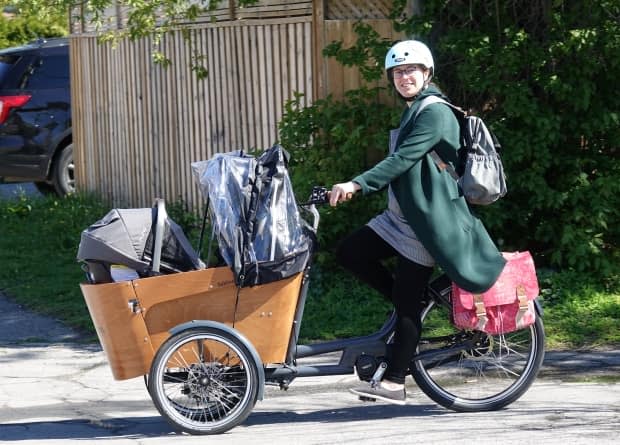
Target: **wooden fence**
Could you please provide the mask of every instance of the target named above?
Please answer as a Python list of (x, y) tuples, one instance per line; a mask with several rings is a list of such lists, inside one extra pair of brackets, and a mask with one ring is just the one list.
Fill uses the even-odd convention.
[[(238, 149), (267, 148), (277, 141), (277, 125), (282, 116), (285, 103), (297, 92), (304, 94), (304, 104), (330, 93), (339, 98), (347, 90), (359, 87), (363, 83), (358, 73), (322, 56), (321, 49), (332, 40), (354, 41), (353, 25), (359, 17), (343, 18), (353, 6), (386, 38), (396, 38), (385, 15), (387, 0), (297, 1), (268, 0), (253, 8), (236, 9), (227, 2), (222, 3), (217, 22), (199, 20), (191, 26), (191, 47), (179, 32), (166, 35), (160, 48), (173, 62), (167, 69), (151, 61), (152, 42), (147, 39), (120, 42), (116, 48), (97, 42), (97, 37), (81, 18), (72, 23), (71, 56), (75, 171), (78, 189), (96, 191), (116, 207), (149, 207), (155, 197), (162, 197), (169, 201), (181, 198), (192, 208), (199, 208), (202, 200), (191, 176), (190, 162), (207, 159), (215, 153)], [(200, 81), (190, 67), (192, 49), (207, 55), (208, 77)], [(125, 21), (122, 11), (116, 10), (114, 26), (122, 27)], [(74, 11), (74, 17), (83, 17)]]
[(117, 48), (98, 44), (95, 37), (73, 39), (71, 53), (73, 64), (72, 79), (76, 173), (78, 188), (98, 191), (116, 205), (148, 206), (156, 195), (171, 201), (181, 197), (192, 205), (201, 202), (190, 174), (190, 162), (210, 158), (215, 153), (238, 149), (267, 148), (277, 141), (277, 124), (283, 114), (283, 104), (292, 97), (293, 90), (301, 92), (312, 98), (311, 45), (305, 37), (311, 33), (311, 19), (265, 21), (251, 26), (232, 23), (209, 25), (192, 30), (194, 43), (197, 49), (209, 55), (206, 64), (209, 74), (204, 80), (199, 80), (189, 67), (191, 52), (180, 33), (171, 34), (163, 40), (163, 50), (174, 57), (172, 67), (164, 68), (151, 62), (149, 41), (121, 42)]

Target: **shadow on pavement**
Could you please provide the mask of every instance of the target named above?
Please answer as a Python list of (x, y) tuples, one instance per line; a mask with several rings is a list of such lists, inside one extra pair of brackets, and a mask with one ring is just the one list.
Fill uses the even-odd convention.
[(155, 416), (153, 417), (114, 418), (94, 422), (87, 419), (76, 419), (6, 424), (2, 426), (0, 438), (4, 442), (8, 441), (77, 439), (124, 438), (157, 437), (175, 434), (162, 417)]
[[(3, 441), (45, 440), (118, 438), (133, 439), (152, 437), (174, 436), (179, 434), (160, 416), (144, 417), (110, 418), (94, 421), (83, 419), (4, 424), (0, 436)], [(433, 405), (416, 405), (396, 406), (381, 404), (368, 405), (334, 409), (334, 408), (304, 412), (272, 411), (253, 412), (241, 426), (271, 425), (297, 423), (318, 423), (347, 422), (405, 417), (416, 417), (433, 416), (450, 413)]]

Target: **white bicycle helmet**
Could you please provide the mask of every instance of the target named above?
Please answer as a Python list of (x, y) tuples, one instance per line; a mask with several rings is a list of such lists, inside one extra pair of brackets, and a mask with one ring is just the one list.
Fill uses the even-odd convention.
[(424, 43), (414, 40), (407, 40), (394, 44), (388, 52), (385, 59), (385, 69), (386, 71), (400, 65), (417, 64), (423, 65), (430, 70), (430, 76), (432, 77), (434, 70), (434, 61), (430, 50)]

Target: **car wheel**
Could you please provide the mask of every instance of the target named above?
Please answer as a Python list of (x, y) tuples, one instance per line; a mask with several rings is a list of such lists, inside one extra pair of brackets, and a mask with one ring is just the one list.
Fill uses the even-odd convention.
[(60, 153), (54, 165), (52, 182), (55, 190), (58, 195), (63, 196), (75, 192), (74, 164), (73, 157), (73, 145), (69, 143)]

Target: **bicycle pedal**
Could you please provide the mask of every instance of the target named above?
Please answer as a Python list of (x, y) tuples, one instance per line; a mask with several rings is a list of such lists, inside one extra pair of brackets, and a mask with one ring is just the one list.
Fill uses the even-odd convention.
[(377, 399), (372, 397), (364, 396), (360, 396), (362, 395), (358, 396), (359, 400), (363, 402), (376, 402)]

